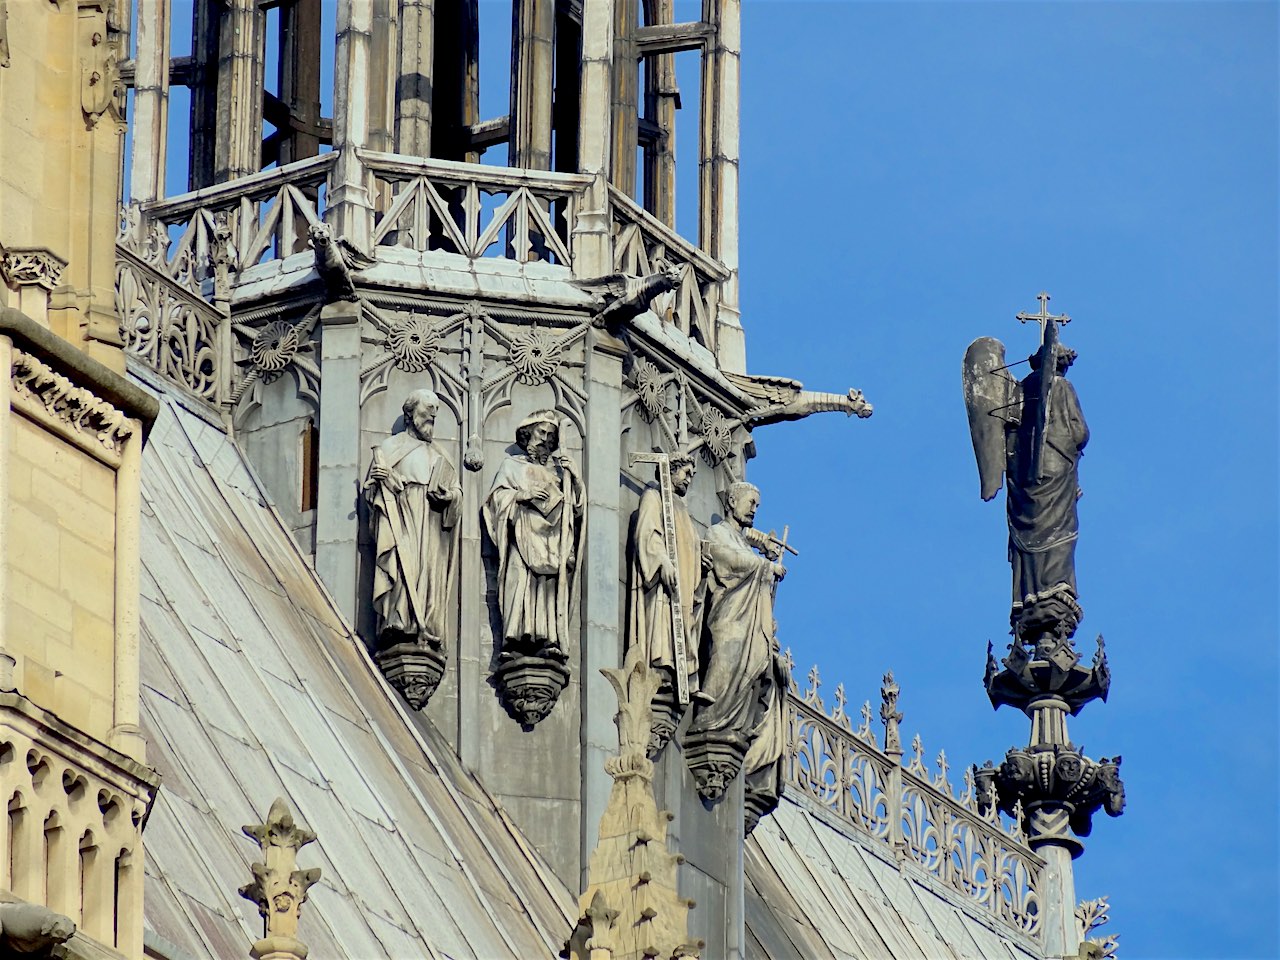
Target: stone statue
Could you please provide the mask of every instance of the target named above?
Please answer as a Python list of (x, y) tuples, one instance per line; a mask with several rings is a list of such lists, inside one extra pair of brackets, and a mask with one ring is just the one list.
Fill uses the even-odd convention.
[(314, 251), (316, 268), (325, 286), (325, 302), (356, 301), (358, 297), (354, 284), (353, 272), (371, 267), (377, 262), (365, 254), (344, 237), (334, 238), (332, 229), (325, 223), (312, 223), (308, 230), (308, 244)]
[(1077, 354), (1057, 341), (1055, 318), (1046, 316), (1030, 318), (1047, 321), (1043, 346), (1030, 358), (1031, 372), (1018, 383), (1005, 373), (1004, 346), (993, 338), (979, 338), (967, 349), (964, 367), (964, 385), (970, 425), (985, 501), (998, 493), (1002, 474), (1006, 477), (1009, 554), (1013, 575), (1011, 622), (1019, 639), (1032, 643), (1070, 638), (1083, 616), (1077, 597), (1074, 555), (1078, 531), (1078, 465), (1089, 435), (1074, 386), (1064, 377)]
[[(689, 692), (696, 691), (698, 683), (698, 648), (703, 580), (701, 542), (684, 502), (695, 472), (694, 458), (686, 452), (669, 457), (676, 563), (673, 568), (666, 539), (661, 489), (650, 484), (642, 493), (632, 521), (628, 559), (628, 646), (638, 645), (645, 651), (648, 663), (658, 671), (662, 679), (655, 702), (649, 755), (654, 758), (669, 739), (684, 709), (676, 695), (677, 683), (675, 673), (679, 659), (676, 649), (673, 620), (682, 621), (685, 637), (683, 657)], [(678, 584), (683, 616), (673, 619), (672, 599)]]
[(498, 554), (498, 596), (503, 632), (503, 657), (528, 654), (565, 662), (573, 594), (573, 584), (584, 499), (582, 483), (571, 457), (556, 454), (561, 440), (555, 412), (543, 409), (528, 416), (516, 430), (516, 443), (522, 453), (508, 457), (500, 464), (483, 508), (484, 524)]
[[(369, 505), (375, 564), (372, 595), (379, 649), (384, 653), (405, 645), (439, 654), (443, 650), (453, 583), (462, 492), (454, 466), (433, 441), (439, 398), (426, 389), (412, 392), (403, 403), (405, 431), (387, 438), (375, 448), (363, 492)], [(411, 702), (425, 692), (416, 683), (411, 690), (400, 684), (383, 662), (383, 669)], [(439, 679), (438, 673), (425, 696), (429, 697)]]
[(776, 809), (783, 790), (785, 775), (784, 766), (787, 750), (786, 698), (789, 684), (790, 671), (780, 651), (775, 620), (770, 668), (762, 678), (757, 703), (758, 722), (751, 733), (751, 742), (743, 763), (744, 789), (744, 834), (749, 835), (761, 819)]
[(773, 669), (773, 600), (776, 583), (786, 575), (784, 566), (755, 552), (748, 538), (759, 502), (759, 489), (746, 482), (735, 482), (727, 492), (728, 516), (711, 526), (704, 548), (708, 563), (703, 614), (703, 659), (700, 689), (694, 694), (695, 710), (686, 741), (686, 752), (703, 798), (715, 800), (738, 773), (761, 716), (759, 703), (765, 678)]

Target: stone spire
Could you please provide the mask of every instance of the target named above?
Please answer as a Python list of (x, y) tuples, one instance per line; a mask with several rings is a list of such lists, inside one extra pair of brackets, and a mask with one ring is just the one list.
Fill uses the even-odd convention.
[(590, 857), (587, 887), (580, 898), (580, 920), (561, 955), (572, 960), (676, 960), (699, 957), (702, 942), (689, 940), (687, 919), (694, 902), (678, 897), (676, 867), (684, 858), (667, 850), (667, 825), (673, 815), (657, 808), (653, 787), (654, 764), (647, 756), (652, 720), (651, 705), (661, 678), (648, 664), (638, 644), (630, 646), (622, 669), (601, 670), (613, 687), (620, 707), (615, 718), (619, 735), (619, 752), (604, 764), (613, 781), (609, 802), (599, 824), (598, 843)]
[(1113, 817), (1124, 811), (1125, 795), (1119, 772), (1121, 757), (1092, 760), (1069, 740), (1066, 720), (1094, 699), (1106, 700), (1111, 676), (1101, 635), (1091, 664), (1083, 666), (1073, 638), (1083, 613), (1076, 595), (1074, 548), (1077, 535), (1078, 463), (1088, 436), (1076, 392), (1064, 376), (1077, 354), (1059, 343), (1056, 332), (1070, 317), (1047, 314), (1048, 294), (1041, 294), (1039, 314), (1018, 314), (1017, 320), (1039, 322), (1042, 344), (1031, 360), (1032, 372), (1017, 384), (1005, 373), (1003, 345), (989, 337), (973, 342), (965, 356), (964, 386), (984, 500), (996, 495), (1003, 475), (1007, 482), (1010, 557), (1013, 564), (1012, 644), (998, 663), (989, 644), (984, 686), (995, 709), (1007, 704), (1023, 711), (1032, 722), (1028, 746), (1011, 748), (998, 768), (991, 760), (974, 773), (979, 810), (986, 812), (993, 806), (1015, 819), (1030, 845), (1047, 861), (1040, 896), (1046, 955), (1073, 958), (1081, 949), (1082, 936), (1077, 918), (1072, 862), (1084, 849), (1078, 837), (1090, 834), (1092, 816), (1102, 808)]
[(284, 799), (278, 797), (272, 804), (265, 824), (243, 826), (243, 832), (260, 844), (264, 860), (251, 864), (254, 881), (240, 888), (240, 895), (256, 903), (264, 922), (264, 937), (251, 947), (251, 956), (257, 960), (305, 960), (309, 949), (296, 937), (301, 905), (306, 901), (308, 889), (320, 878), (320, 868), (296, 869), (297, 852), (317, 838), (313, 832), (296, 823)]

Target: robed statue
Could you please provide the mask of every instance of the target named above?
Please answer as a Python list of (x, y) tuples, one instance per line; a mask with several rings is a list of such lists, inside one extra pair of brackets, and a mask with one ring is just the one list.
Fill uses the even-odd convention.
[(702, 635), (702, 665), (699, 688), (693, 696), (695, 709), (685, 742), (700, 793), (707, 799), (718, 799), (730, 779), (736, 776), (762, 720), (762, 695), (775, 667), (773, 604), (776, 583), (785, 576), (785, 568), (777, 561), (756, 552), (749, 538), (760, 497), (758, 488), (746, 482), (734, 482), (727, 491), (727, 516), (711, 525), (704, 547), (707, 560)]
[(375, 564), (371, 601), (376, 615), (379, 646), (385, 649), (399, 643), (416, 643), (438, 651), (444, 644), (455, 559), (462, 492), (454, 465), (433, 441), (439, 400), (436, 394), (426, 389), (412, 392), (403, 403), (404, 432), (391, 435), (374, 449), (363, 492), (369, 505)]
[[(654, 758), (675, 730), (689, 693), (698, 690), (698, 644), (700, 632), (703, 583), (702, 542), (690, 516), (685, 499), (695, 473), (694, 457), (685, 451), (668, 457), (674, 547), (668, 543), (661, 483), (645, 486), (632, 519), (628, 557), (628, 595), (627, 644), (641, 646), (650, 665), (658, 670), (662, 682), (655, 698), (649, 755)], [(685, 674), (685, 689), (679, 694), (678, 670)], [(683, 646), (676, 644), (677, 623), (684, 634)], [(679, 598), (679, 616), (672, 609)]]
[(1067, 318), (1049, 316), (1042, 304), (1041, 315), (1019, 315), (1019, 319), (1040, 320), (1044, 336), (1040, 349), (1029, 358), (1031, 371), (1019, 382), (1007, 373), (1004, 345), (992, 338), (976, 339), (966, 352), (963, 373), (965, 399), (984, 501), (994, 497), (1005, 479), (1012, 585), (1011, 624), (1019, 640), (1034, 644), (1071, 637), (1082, 618), (1076, 587), (1075, 548), (1078, 535), (1079, 462), (1089, 435), (1075, 388), (1064, 376), (1078, 354), (1058, 342), (1057, 326)]
[(559, 454), (560, 428), (553, 410), (541, 410), (524, 419), (515, 433), (519, 454), (508, 456), (499, 466), (482, 510), (486, 529), (496, 551), (498, 566), (498, 603), (502, 624), (503, 656), (530, 655), (566, 661), (584, 499), (582, 482), (572, 458)]

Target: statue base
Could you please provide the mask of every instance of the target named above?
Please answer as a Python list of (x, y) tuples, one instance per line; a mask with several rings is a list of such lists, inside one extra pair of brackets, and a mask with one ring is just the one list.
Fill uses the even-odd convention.
[(663, 749), (673, 736), (684, 714), (684, 709), (678, 702), (676, 692), (665, 683), (651, 701), (651, 710), (652, 716), (649, 741), (647, 749), (647, 758), (655, 761)]
[(685, 737), (684, 745), (687, 763), (694, 776), (697, 792), (706, 802), (715, 802), (722, 798), (729, 784), (741, 771), (748, 747), (743, 738), (735, 734), (701, 733), (692, 732)]
[(748, 786), (744, 795), (744, 837), (751, 834), (761, 819), (771, 814), (778, 806), (780, 798), (778, 794), (767, 790), (756, 790)]
[(540, 656), (515, 654), (508, 658), (504, 653), (504, 660), (495, 671), (493, 678), (505, 707), (510, 715), (528, 730), (549, 715), (569, 680), (569, 671), (561, 660)]
[(414, 710), (422, 710), (437, 688), (445, 670), (445, 658), (442, 653), (420, 645), (401, 642), (376, 653), (375, 659), (385, 678), (404, 698)]
[(1109, 691), (1110, 675), (1103, 638), (1099, 634), (1096, 652), (1091, 666), (1081, 666), (1079, 655), (1070, 637), (1039, 643), (1033, 649), (1019, 640), (1011, 644), (1008, 655), (998, 664), (989, 643), (985, 685), (994, 708), (1010, 704), (1031, 716), (1033, 704), (1047, 696), (1061, 699), (1074, 717), (1090, 700), (1099, 699), (1105, 702)]

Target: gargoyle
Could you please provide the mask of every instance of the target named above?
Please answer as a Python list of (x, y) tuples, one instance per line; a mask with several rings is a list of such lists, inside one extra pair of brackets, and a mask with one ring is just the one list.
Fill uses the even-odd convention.
[(799, 381), (783, 377), (725, 373), (734, 386), (757, 402), (757, 406), (748, 413), (744, 420), (745, 425), (755, 426), (802, 419), (814, 413), (839, 411), (865, 419), (873, 414), (873, 406), (867, 402), (860, 390), (850, 389), (846, 395), (803, 390)]
[(40, 905), (22, 902), (0, 903), (0, 951), (6, 956), (43, 955), (55, 946), (65, 942), (75, 934), (76, 926), (69, 918)]
[(658, 271), (643, 278), (630, 277), (623, 274), (616, 274), (575, 282), (576, 285), (595, 296), (598, 304), (592, 323), (596, 328), (605, 329), (616, 335), (627, 324), (649, 308), (656, 297), (673, 289), (680, 279), (680, 267), (660, 259), (656, 264)]
[(353, 280), (353, 272), (369, 268), (377, 262), (365, 254), (344, 237), (334, 238), (330, 227), (323, 223), (313, 223), (308, 230), (308, 244), (314, 249), (317, 270), (325, 284), (325, 302), (330, 303), (337, 301), (354, 301), (358, 299)]

